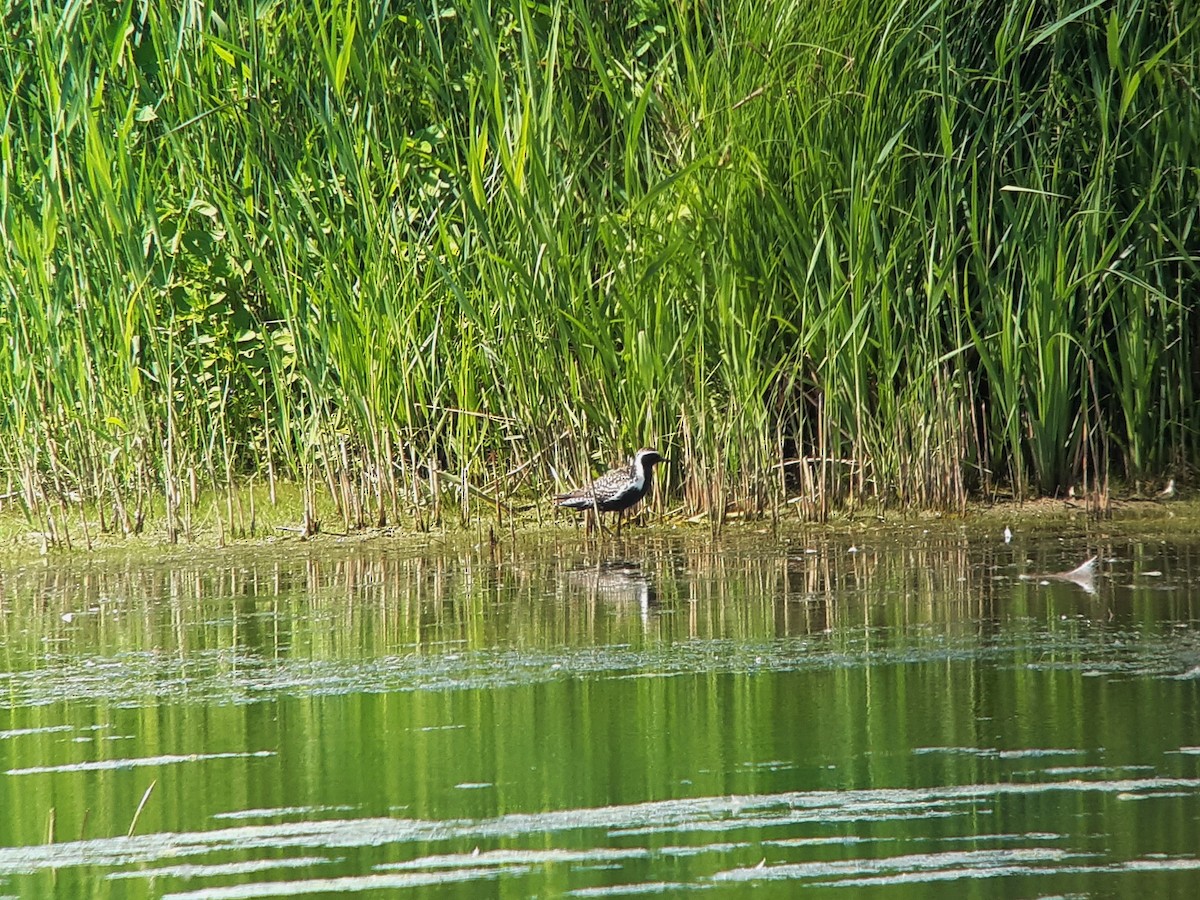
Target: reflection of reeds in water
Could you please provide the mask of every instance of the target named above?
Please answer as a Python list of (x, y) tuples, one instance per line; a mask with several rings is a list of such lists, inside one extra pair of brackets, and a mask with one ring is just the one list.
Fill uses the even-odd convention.
[[(128, 651), (163, 651), (181, 656), (216, 651), (306, 659), (361, 658), (467, 650), (538, 648), (719, 638), (756, 641), (872, 628), (933, 626), (940, 634), (957, 629), (967, 633), (1014, 616), (1035, 616), (1055, 591), (1019, 579), (1020, 572), (1069, 570), (1056, 542), (1004, 544), (1000, 538), (971, 539), (956, 532), (906, 534), (880, 528), (855, 534), (824, 532), (761, 547), (748, 537), (676, 540), (648, 538), (632, 560), (586, 559), (579, 545), (531, 545), (494, 551), (486, 547), (422, 557), (362, 546), (339, 555), (216, 555), (203, 559), (11, 570), (0, 581), (0, 642), (31, 659), (48, 649), (68, 654), (110, 655)], [(1185, 580), (1200, 562), (1186, 544), (1152, 565)], [(1157, 592), (1153, 600), (1166, 614), (1193, 615), (1191, 591)], [(1111, 543), (1092, 546), (1104, 558), (1123, 555), (1134, 572), (1152, 548), (1134, 543), (1115, 548)], [(1057, 586), (1090, 603), (1103, 602), (1116, 581), (1107, 568), (1098, 596), (1088, 597), (1071, 583)], [(1162, 578), (1123, 586), (1131, 598), (1162, 585)]]
[(980, 615), (985, 609), (992, 584), (981, 570), (977, 549), (973, 554), (964, 538), (897, 544), (894, 536), (882, 531), (856, 543), (848, 535), (825, 534), (804, 542), (787, 542), (776, 557), (765, 559), (758, 555), (729, 553), (718, 547), (693, 552), (687, 568), (704, 576), (692, 581), (693, 598), (707, 610), (707, 615), (693, 614), (698, 628), (704, 623), (726, 633), (733, 623), (741, 633), (777, 636), (816, 634), (841, 627), (900, 625), (916, 621), (944, 621)]
[(644, 625), (648, 624), (651, 611), (657, 604), (657, 595), (652, 580), (643, 571), (640, 564), (632, 561), (614, 560), (568, 570), (562, 574), (566, 595), (591, 606), (601, 603), (608, 604), (614, 611), (634, 610), (640, 617)]

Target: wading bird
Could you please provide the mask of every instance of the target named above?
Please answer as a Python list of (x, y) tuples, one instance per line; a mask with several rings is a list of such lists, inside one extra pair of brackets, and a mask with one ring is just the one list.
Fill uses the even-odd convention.
[(638, 451), (629, 465), (617, 467), (604, 474), (588, 485), (555, 497), (558, 506), (582, 511), (617, 512), (617, 534), (620, 534), (622, 513), (639, 502), (652, 487), (653, 465), (666, 461), (655, 449), (645, 448)]

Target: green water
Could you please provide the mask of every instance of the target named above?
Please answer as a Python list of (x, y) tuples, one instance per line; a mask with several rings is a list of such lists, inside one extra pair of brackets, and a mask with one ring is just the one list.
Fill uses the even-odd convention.
[[(0, 897), (241, 898), (285, 896), (614, 897), (651, 893), (789, 897), (802, 888), (817, 897), (1195, 897), (1200, 885), (1200, 539), (1115, 537), (1074, 531), (1018, 534), (1009, 545), (995, 534), (879, 528), (780, 537), (747, 533), (717, 541), (637, 533), (596, 546), (577, 536), (456, 551), (393, 540), (314, 550), (301, 543), (156, 560), (48, 561), (0, 570)], [(1091, 585), (1020, 576), (1069, 569), (1093, 554), (1101, 556)]]

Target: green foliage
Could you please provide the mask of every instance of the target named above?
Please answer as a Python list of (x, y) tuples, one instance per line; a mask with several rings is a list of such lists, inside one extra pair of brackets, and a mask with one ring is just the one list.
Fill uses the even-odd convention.
[(970, 489), (1054, 492), (1113, 467), (1132, 479), (1181, 470), (1196, 460), (1197, 212), (1200, 178), (1197, 11), (1192, 4), (1012, 2), (783, 3), (415, 2), (398, 10), (354, 0), (201, 4), (27, 4), (4, 12), (0, 146), (0, 436), (0, 464), (34, 513), (62, 495), (118, 505), (165, 492), (169, 518), (204, 484), (281, 473), (329, 489), (347, 523), (437, 515), (447, 490), (465, 517), (479, 497), (495, 502), (556, 473), (575, 476), (652, 441), (681, 461), (667, 476), (690, 508), (763, 510), (798, 495), (802, 513), (873, 499), (936, 506), (960, 504)]

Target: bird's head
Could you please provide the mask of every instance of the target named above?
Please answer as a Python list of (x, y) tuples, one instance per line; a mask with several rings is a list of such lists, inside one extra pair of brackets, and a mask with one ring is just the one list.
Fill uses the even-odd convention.
[(658, 451), (652, 448), (643, 448), (636, 453), (634, 459), (634, 465), (641, 467), (650, 468), (655, 464), (667, 461)]

